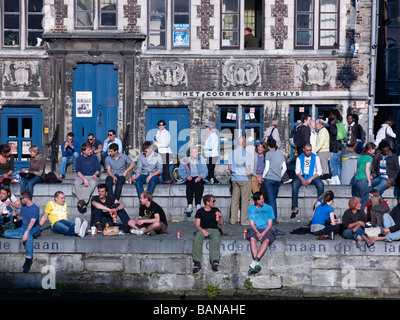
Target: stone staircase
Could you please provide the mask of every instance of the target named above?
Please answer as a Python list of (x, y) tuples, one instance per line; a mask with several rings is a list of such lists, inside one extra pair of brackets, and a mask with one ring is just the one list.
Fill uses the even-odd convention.
[[(291, 184), (285, 184), (280, 187), (277, 201), (278, 211), (278, 221), (283, 222), (301, 222), (308, 223), (312, 217), (312, 207), (317, 198), (315, 186), (305, 187), (301, 187), (299, 193), (299, 207), (300, 211), (294, 220), (290, 218), (291, 214)], [(73, 182), (75, 178), (76, 174), (69, 168), (66, 178), (62, 183), (56, 184), (37, 184), (34, 189), (34, 195), (33, 200), (41, 209), (42, 213), (47, 202), (53, 200), (53, 196), (56, 191), (63, 191), (66, 197), (66, 201), (69, 209), (69, 216), (71, 220), (77, 217), (84, 217), (90, 221), (91, 209), (89, 204), (87, 212), (83, 215), (78, 212)], [(194, 214), (189, 218), (185, 215), (186, 201), (186, 185), (171, 184), (159, 184), (156, 188), (154, 194), (154, 201), (162, 206), (169, 220), (186, 221), (194, 221)], [(213, 194), (217, 201), (216, 205), (222, 212), (225, 221), (229, 221), (231, 198), (231, 190), (229, 184), (205, 184), (204, 194)], [(341, 216), (348, 207), (348, 201), (351, 196), (351, 185), (334, 185), (332, 186), (325, 186), (325, 190), (331, 190), (335, 193), (334, 205), (335, 213)], [(125, 184), (123, 188), (121, 199), (126, 205), (126, 211), (131, 218), (137, 217), (139, 212), (139, 202), (135, 184)], [(388, 201), (391, 208), (397, 204), (393, 194), (394, 187), (390, 187), (383, 195), (386, 201)], [(18, 197), (20, 193), (20, 187), (18, 183), (12, 184), (12, 193)], [(106, 173), (101, 173), (99, 183), (105, 182)], [(97, 189), (95, 189), (93, 195), (97, 195)]]

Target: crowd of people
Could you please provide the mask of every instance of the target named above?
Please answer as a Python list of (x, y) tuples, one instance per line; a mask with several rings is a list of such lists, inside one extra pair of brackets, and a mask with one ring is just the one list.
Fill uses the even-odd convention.
[[(312, 120), (309, 115), (303, 115), (300, 122), (291, 133), (291, 142), (296, 158), (293, 180), (289, 178), (287, 161), (282, 149), (277, 119), (271, 120), (262, 140), (255, 148), (254, 152), (249, 152), (246, 137), (238, 137), (236, 148), (229, 154), (228, 165), (232, 193), (229, 220), (230, 225), (240, 224), (249, 227), (246, 238), (250, 241), (253, 260), (249, 266), (249, 276), (261, 271), (260, 260), (277, 235), (285, 234), (276, 228), (278, 222), (277, 197), (282, 183), (292, 183), (292, 219), (299, 213), (298, 196), (300, 186), (316, 186), (317, 199), (309, 231), (322, 239), (338, 234), (348, 239), (353, 238), (359, 246), (363, 240), (369, 246), (380, 240), (391, 241), (400, 239), (400, 214), (399, 205), (390, 210), (382, 195), (386, 188), (395, 185), (400, 172), (399, 161), (390, 139), (395, 138), (390, 121), (385, 122), (378, 134), (375, 142), (365, 143), (365, 136), (355, 114), (347, 114), (347, 131), (344, 125), (342, 115), (335, 109), (331, 109), (328, 123), (323, 119)], [(33, 203), (34, 185), (45, 181), (45, 160), (37, 146), (32, 146), (29, 150), (31, 156), (29, 170), (21, 170), (20, 199), (11, 194), (10, 184), (14, 170), (14, 160), (9, 145), (0, 145), (0, 196), (1, 224), (14, 223), (15, 227), (0, 231), (2, 236), (23, 239), (26, 249), (26, 261), (23, 268), (27, 273), (32, 263), (33, 239), (40, 236), (40, 229), (48, 218), (53, 232), (71, 236), (85, 237), (89, 224), (98, 232), (115, 225), (117, 216), (121, 222), (119, 230), (137, 235), (168, 233), (168, 224), (164, 209), (153, 200), (153, 193), (159, 183), (172, 183), (169, 173), (170, 146), (170, 136), (163, 119), (157, 123), (159, 129), (153, 141), (144, 141), (136, 163), (127, 155), (122, 152), (122, 141), (116, 137), (116, 130), (109, 130), (107, 139), (102, 143), (89, 133), (87, 141), (79, 145), (71, 131), (61, 146), (61, 161), (57, 181), (62, 182), (69, 164), (76, 174), (74, 186), (78, 209), (83, 215), (91, 205), (91, 222), (80, 218), (70, 221), (65, 196), (61, 191), (55, 192), (53, 200), (48, 202), (40, 219), (40, 209)], [(220, 183), (215, 176), (215, 165), (219, 156), (219, 146), (215, 123), (209, 121), (205, 125), (208, 136), (203, 147), (191, 146), (179, 166), (180, 183), (185, 184), (187, 205), (184, 213), (190, 217), (195, 210), (195, 227), (197, 231), (193, 245), (194, 274), (201, 270), (202, 242), (207, 238), (210, 242), (210, 263), (213, 271), (218, 271), (220, 238), (224, 221), (213, 194), (204, 195), (204, 183)], [(341, 155), (345, 153), (359, 153), (352, 185), (352, 196), (349, 202), (349, 209), (339, 219), (334, 212), (334, 193), (329, 190), (324, 193), (324, 186), (341, 184)], [(137, 191), (140, 207), (137, 219), (131, 219), (121, 198), (122, 189), (130, 172)], [(381, 230), (374, 235), (368, 235), (366, 227), (368, 223)], [(102, 164), (107, 175), (104, 183), (98, 183)], [(97, 187), (98, 195), (91, 197)], [(256, 242), (261, 242), (259, 249)]]

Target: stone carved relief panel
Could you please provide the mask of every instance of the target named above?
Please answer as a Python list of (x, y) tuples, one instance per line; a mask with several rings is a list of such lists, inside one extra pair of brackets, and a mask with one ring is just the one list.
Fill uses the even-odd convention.
[(39, 86), (41, 85), (39, 69), (39, 63), (36, 61), (5, 61), (4, 64), (4, 73), (2, 82), (4, 87), (10, 86), (15, 87), (22, 87)]
[(173, 86), (173, 87), (181, 85), (186, 86), (187, 84), (187, 77), (185, 68), (183, 63), (178, 61), (168, 62), (154, 61), (150, 63), (150, 69), (149, 71), (150, 75), (149, 82), (150, 86), (158, 85), (161, 86)]
[(234, 86), (236, 87), (258, 85), (261, 83), (260, 66), (260, 61), (249, 61), (227, 60), (222, 61), (222, 85), (226, 87), (230, 86)]
[(316, 85), (319, 86), (330, 86), (334, 85), (334, 76), (336, 72), (336, 62), (318, 61), (308, 61), (304, 62), (296, 62), (296, 76), (301, 84), (301, 85), (310, 86)]

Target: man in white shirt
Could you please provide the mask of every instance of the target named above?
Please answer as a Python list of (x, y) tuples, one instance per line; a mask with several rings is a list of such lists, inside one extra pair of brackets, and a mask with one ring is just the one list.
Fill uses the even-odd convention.
[(312, 152), (312, 148), (311, 144), (307, 143), (304, 147), (304, 151), (301, 155), (297, 157), (296, 161), (296, 165), (295, 172), (297, 177), (294, 180), (292, 184), (292, 214), (291, 218), (294, 218), (297, 214), (299, 210), (298, 205), (298, 196), (299, 190), (302, 185), (306, 187), (312, 184), (317, 188), (318, 198), (322, 195), (324, 191), (324, 187), (323, 183), (320, 178), (322, 174), (322, 170), (321, 163), (319, 157)]

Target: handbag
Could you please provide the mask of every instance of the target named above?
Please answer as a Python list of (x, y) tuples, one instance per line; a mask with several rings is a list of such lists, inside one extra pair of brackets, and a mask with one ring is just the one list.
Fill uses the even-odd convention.
[(117, 226), (111, 226), (113, 227), (109, 227), (103, 230), (103, 236), (115, 236), (119, 235), (119, 227)]
[(337, 129), (337, 140), (340, 141), (346, 138), (347, 135), (346, 130), (343, 123), (339, 121), (336, 123)]
[(22, 178), (28, 179), (32, 179), (32, 178), (36, 177), (36, 174), (27, 172), (21, 172), (20, 175)]

